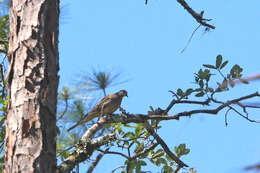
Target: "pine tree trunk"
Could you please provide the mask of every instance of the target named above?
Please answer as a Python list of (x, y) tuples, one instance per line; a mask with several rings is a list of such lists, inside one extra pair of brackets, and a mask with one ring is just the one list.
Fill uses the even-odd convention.
[(9, 68), (7, 76), (8, 82), (9, 92), (8, 115), (6, 121), (6, 147), (4, 173), (30, 173), (35, 172), (50, 173), (55, 172), (56, 166), (56, 111), (57, 97), (59, 61), (58, 60), (58, 30), (59, 8), (59, 0), (11, 0), (10, 7), (10, 29), (9, 52)]

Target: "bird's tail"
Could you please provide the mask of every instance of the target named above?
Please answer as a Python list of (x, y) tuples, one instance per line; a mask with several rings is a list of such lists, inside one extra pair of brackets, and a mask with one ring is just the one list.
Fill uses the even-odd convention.
[(94, 113), (90, 113), (86, 114), (84, 119), (78, 122), (74, 125), (67, 130), (70, 131), (75, 128), (81, 124), (88, 122), (95, 118), (99, 116), (99, 113), (98, 113), (92, 112)]

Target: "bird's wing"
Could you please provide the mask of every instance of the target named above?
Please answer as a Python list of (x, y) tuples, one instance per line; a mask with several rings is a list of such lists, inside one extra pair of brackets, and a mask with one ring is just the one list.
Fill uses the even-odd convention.
[(90, 112), (89, 110), (89, 113), (93, 112), (97, 112), (101, 111), (102, 107), (105, 103), (109, 102), (113, 96), (112, 95), (114, 94), (111, 94), (106, 96), (98, 102)]

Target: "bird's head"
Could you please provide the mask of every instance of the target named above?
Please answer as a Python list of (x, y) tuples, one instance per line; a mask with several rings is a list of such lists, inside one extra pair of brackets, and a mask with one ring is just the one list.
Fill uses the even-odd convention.
[(125, 90), (120, 90), (118, 93), (119, 95), (123, 97), (126, 96), (128, 97), (127, 91)]

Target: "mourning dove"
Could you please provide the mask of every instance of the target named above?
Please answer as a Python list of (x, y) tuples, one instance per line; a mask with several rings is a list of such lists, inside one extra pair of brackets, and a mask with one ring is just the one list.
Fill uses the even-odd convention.
[(111, 114), (117, 110), (120, 107), (123, 97), (126, 96), (128, 97), (127, 92), (126, 90), (120, 90), (120, 91), (114, 94), (111, 94), (106, 96), (94, 106), (94, 108), (85, 115), (84, 119), (80, 121), (68, 129), (68, 131), (72, 130), (73, 129), (79, 125), (89, 121), (97, 117)]

